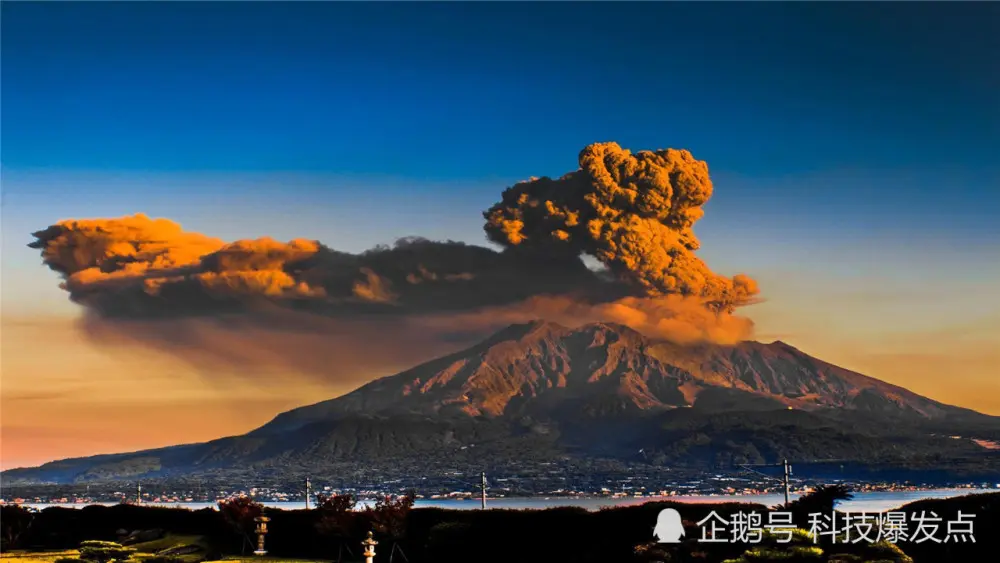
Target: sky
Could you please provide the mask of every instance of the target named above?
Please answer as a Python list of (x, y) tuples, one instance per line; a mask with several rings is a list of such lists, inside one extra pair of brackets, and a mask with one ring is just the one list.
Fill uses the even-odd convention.
[(44, 266), (30, 234), (63, 219), (121, 216), (141, 212), (223, 240), (260, 237), (317, 239), (336, 249), (356, 253), (410, 234), (486, 245), (482, 215), (506, 187), (531, 176), (560, 176), (576, 168), (578, 151), (592, 142), (613, 141), (633, 150), (679, 148), (708, 163), (716, 191), (695, 231), (703, 243), (699, 254), (717, 273), (748, 273), (759, 281), (764, 302), (745, 308), (761, 341), (780, 339), (816, 356), (942, 401), (1000, 415), (1000, 222), (1000, 72), (1000, 5), (993, 3), (600, 4), (596, 3), (39, 3), (3, 2), (0, 23), (0, 163), (2, 167), (0, 466), (10, 468), (61, 458), (198, 441), (249, 431), (286, 409), (335, 396), (385, 372), (374, 369), (349, 381), (287, 381), (278, 376), (250, 381), (204, 370), (156, 347), (115, 347), (96, 343), (80, 329), (81, 307), (70, 302), (57, 274)]

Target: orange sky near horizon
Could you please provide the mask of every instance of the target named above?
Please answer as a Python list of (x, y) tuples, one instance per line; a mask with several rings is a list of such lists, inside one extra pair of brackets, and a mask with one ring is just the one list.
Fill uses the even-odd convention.
[(243, 433), (269, 421), (279, 412), (349, 391), (349, 386), (318, 386), (298, 377), (293, 384), (276, 374), (271, 380), (239, 378), (234, 374), (202, 374), (178, 358), (150, 349), (98, 346), (87, 340), (70, 316), (2, 320), (3, 376), (0, 391), (0, 462), (4, 469), (35, 464), (62, 458), (128, 451), (202, 441)]

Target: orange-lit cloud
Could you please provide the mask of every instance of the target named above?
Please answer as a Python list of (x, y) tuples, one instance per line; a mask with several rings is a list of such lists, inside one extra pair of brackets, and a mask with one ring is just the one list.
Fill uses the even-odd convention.
[(678, 295), (700, 298), (708, 308), (731, 313), (737, 307), (749, 303), (759, 291), (753, 279), (743, 275), (728, 278), (715, 274), (694, 253), (700, 245), (692, 226), (704, 215), (703, 205), (712, 197), (713, 187), (706, 162), (697, 160), (686, 150), (641, 151), (634, 154), (614, 143), (598, 143), (586, 147), (579, 155), (580, 168), (558, 179), (538, 178), (519, 183), (504, 192), (502, 201), (484, 213), (487, 233), (491, 240), (510, 248), (525, 248), (550, 254), (576, 257), (582, 254), (593, 255), (618, 277), (649, 296)]
[(651, 337), (662, 338), (683, 344), (710, 342), (722, 344), (735, 344), (746, 339), (753, 330), (753, 324), (748, 318), (736, 315), (721, 315), (705, 307), (703, 300), (677, 295), (656, 297), (626, 297), (607, 303), (589, 303), (563, 296), (538, 296), (512, 305), (486, 308), (472, 312), (422, 317), (414, 321), (416, 325), (442, 330), (452, 327), (490, 331), (515, 323), (522, 323), (541, 318), (571, 327), (592, 322), (610, 322), (629, 326)]

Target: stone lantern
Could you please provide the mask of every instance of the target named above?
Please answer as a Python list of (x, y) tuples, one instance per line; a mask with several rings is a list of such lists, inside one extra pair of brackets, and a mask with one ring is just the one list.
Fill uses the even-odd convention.
[(374, 549), (378, 542), (373, 539), (373, 532), (369, 531), (366, 539), (361, 543), (364, 550), (362, 554), (365, 559), (365, 563), (372, 563), (375, 555), (375, 551)]
[(271, 519), (263, 515), (255, 518), (256, 525), (256, 531), (258, 538), (258, 544), (257, 549), (254, 553), (255, 555), (262, 556), (267, 553), (264, 546), (265, 538), (267, 531), (267, 524)]

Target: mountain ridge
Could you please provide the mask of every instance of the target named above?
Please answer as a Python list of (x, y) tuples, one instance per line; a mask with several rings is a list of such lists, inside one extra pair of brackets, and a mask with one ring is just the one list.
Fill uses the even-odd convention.
[[(683, 346), (647, 337), (632, 329), (615, 323), (592, 323), (572, 328), (543, 320), (507, 326), (476, 345), (370, 382), (342, 396), (287, 411), (251, 432), (202, 443), (57, 461), (37, 467), (4, 471), (3, 479), (36, 482), (64, 482), (229, 472), (249, 468), (311, 467), (318, 470), (345, 462), (409, 467), (435, 457), (460, 459), (475, 445), (477, 460), (497, 465), (522, 459), (633, 460), (643, 450), (642, 463), (689, 465), (769, 461), (784, 456), (851, 457), (867, 463), (891, 458), (902, 464), (933, 456), (980, 455), (971, 438), (1000, 439), (1000, 419), (935, 401), (902, 388), (819, 360), (783, 342)], [(958, 441), (948, 438), (958, 432), (968, 437)]]
[[(472, 379), (488, 379), (488, 369), (504, 362), (504, 353), (527, 350), (529, 359), (539, 360), (534, 367), (542, 376), (556, 374), (556, 387), (565, 387), (574, 373), (545, 363), (553, 361), (563, 367), (571, 363), (570, 355), (585, 356), (585, 350), (569, 350), (581, 337), (599, 345), (611, 336), (615, 343), (624, 341), (631, 353), (637, 357), (625, 362), (627, 368), (644, 364), (678, 380), (677, 390), (684, 398), (673, 397), (665, 403), (643, 386), (646, 381), (629, 380), (635, 386), (632, 398), (636, 403), (645, 402), (646, 408), (692, 406), (698, 394), (707, 387), (717, 386), (746, 391), (776, 400), (794, 408), (813, 408), (826, 406), (875, 408), (880, 401), (870, 395), (873, 391), (883, 393), (882, 400), (931, 418), (949, 413), (973, 414), (971, 410), (954, 407), (923, 397), (904, 388), (818, 360), (783, 342), (763, 343), (749, 340), (733, 346), (707, 345), (684, 346), (651, 339), (630, 328), (613, 323), (592, 323), (571, 329), (549, 321), (535, 321), (509, 326), (473, 347), (373, 381), (343, 396), (283, 412), (268, 424), (277, 424), (316, 409), (307, 419), (319, 419), (345, 410), (349, 412), (391, 412), (405, 395), (427, 393), (467, 371), (471, 362), (478, 362), (483, 371), (464, 375)], [(507, 403), (494, 395), (491, 405), (484, 399), (463, 405), (467, 415), (501, 415)], [(584, 366), (590, 381), (607, 375), (611, 365)], [(434, 412), (445, 404), (415, 405), (417, 399), (401, 410), (416, 407), (417, 412)], [(515, 380), (522, 385), (530, 382), (521, 373), (500, 371), (506, 381)], [(775, 361), (784, 362), (784, 372), (775, 372)], [(606, 344), (612, 352), (622, 353), (614, 344)], [(457, 397), (450, 397), (448, 403), (462, 403)], [(556, 340), (568, 340), (577, 339), (562, 346)], [(535, 394), (545, 389), (532, 389)]]

